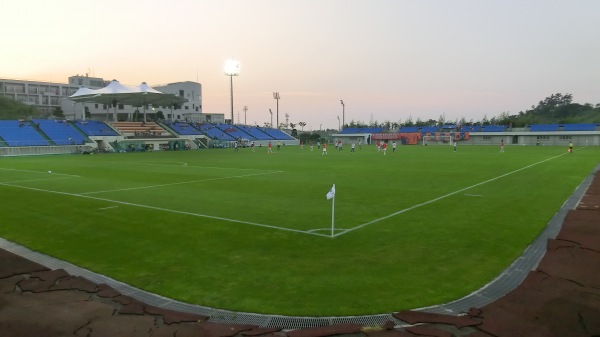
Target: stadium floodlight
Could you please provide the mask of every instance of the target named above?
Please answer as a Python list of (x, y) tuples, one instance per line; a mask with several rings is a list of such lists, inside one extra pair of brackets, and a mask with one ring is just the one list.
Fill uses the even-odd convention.
[(277, 103), (276, 107), (276, 111), (277, 119), (276, 118), (277, 124), (277, 129), (279, 129), (280, 128), (279, 123), (279, 118), (278, 120), (279, 115), (278, 108), (278, 102), (280, 98), (280, 96), (279, 92), (273, 92), (273, 96)]
[(233, 105), (233, 84), (232, 80), (233, 76), (239, 76), (240, 72), (240, 65), (239, 61), (232, 59), (225, 61), (225, 63), (224, 70), (226, 75), (230, 77), (230, 104), (231, 122), (232, 126), (234, 124)]
[(273, 126), (273, 114), (271, 109), (269, 109), (269, 110), (271, 117), (271, 123), (270, 125), (272, 129)]
[(341, 104), (343, 108), (342, 115), (342, 129), (345, 125), (345, 105), (343, 101), (344, 100), (340, 100)]

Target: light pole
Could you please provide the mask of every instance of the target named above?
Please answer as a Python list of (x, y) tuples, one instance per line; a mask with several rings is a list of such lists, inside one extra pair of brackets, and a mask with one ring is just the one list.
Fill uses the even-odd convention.
[(238, 76), (240, 72), (240, 62), (233, 59), (225, 61), (225, 67), (224, 65), (225, 75), (226, 75), (230, 77), (230, 106), (231, 122), (232, 126), (234, 124), (233, 105), (233, 84), (232, 80), (233, 76)]
[(277, 121), (277, 129), (279, 129), (279, 121), (278, 116), (279, 118), (278, 109), (278, 102), (280, 98), (279, 92), (273, 92), (273, 96), (277, 103), (276, 107)]
[(248, 110), (248, 107), (246, 106), (245, 105), (243, 109), (244, 113), (244, 125), (247, 125), (246, 120), (246, 114)]
[(273, 127), (273, 114), (271, 109), (269, 109), (269, 110), (271, 117), (271, 125), (270, 123), (272, 129)]
[(343, 101), (344, 100), (340, 100), (341, 104), (343, 108), (342, 123), (342, 128), (345, 124), (345, 105)]
[(319, 130), (320, 132), (322, 128), (322, 124), (320, 124)]
[(338, 123), (338, 130), (342, 131), (341, 130), (340, 121), (340, 117), (338, 116), (337, 115)]

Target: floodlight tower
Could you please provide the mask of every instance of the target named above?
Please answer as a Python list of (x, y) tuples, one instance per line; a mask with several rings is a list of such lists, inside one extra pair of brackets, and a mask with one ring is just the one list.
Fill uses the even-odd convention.
[(277, 121), (277, 129), (279, 129), (280, 128), (279, 123), (279, 118), (278, 120), (279, 115), (278, 110), (278, 102), (280, 98), (279, 92), (273, 92), (273, 96), (277, 103), (276, 107)]
[(271, 109), (269, 109), (269, 110), (271, 117), (271, 124), (270, 124), (272, 128), (273, 126), (273, 114)]
[(227, 60), (224, 67), (225, 75), (229, 76), (230, 78), (230, 108), (231, 122), (232, 126), (234, 124), (233, 103), (233, 84), (232, 80), (233, 76), (238, 76), (240, 72), (240, 65), (239, 61), (232, 59), (231, 60)]
[(339, 115), (337, 116), (338, 122), (338, 130), (340, 130), (341, 132), (340, 119)]
[(343, 108), (342, 121), (342, 127), (344, 127), (345, 123), (345, 105), (343, 101), (344, 100), (340, 100), (341, 104)]
[(244, 125), (247, 125), (246, 120), (248, 108), (247, 106), (244, 106), (243, 110), (244, 112)]

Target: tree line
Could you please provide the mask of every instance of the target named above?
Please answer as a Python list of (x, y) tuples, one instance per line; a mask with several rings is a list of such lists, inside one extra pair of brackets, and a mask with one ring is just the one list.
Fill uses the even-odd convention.
[(496, 116), (489, 118), (485, 115), (479, 120), (470, 119), (468, 120), (464, 117), (449, 121), (443, 113), (437, 120), (431, 119), (424, 120), (417, 117), (415, 120), (412, 116), (405, 120), (379, 122), (375, 120), (368, 123), (353, 120), (344, 126), (346, 128), (355, 128), (378, 127), (391, 130), (404, 126), (408, 127), (415, 126), (471, 125), (505, 125), (515, 127), (522, 127), (533, 124), (567, 124), (590, 123), (600, 123), (600, 104), (593, 105), (589, 103), (580, 104), (578, 103), (573, 103), (573, 94), (565, 94), (557, 93), (549, 96), (542, 100), (537, 104), (531, 106), (531, 108), (512, 115), (508, 112), (503, 112)]

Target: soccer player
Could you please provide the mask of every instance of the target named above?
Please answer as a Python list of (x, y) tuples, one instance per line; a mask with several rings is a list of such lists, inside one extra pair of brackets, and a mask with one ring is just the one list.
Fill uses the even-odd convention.
[(501, 153), (505, 152), (504, 151), (504, 143), (503, 139), (501, 139), (500, 150)]
[(323, 146), (322, 155), (327, 155), (326, 143), (323, 143)]
[(272, 144), (269, 140), (268, 147), (268, 154), (271, 154), (272, 152)]
[(569, 144), (569, 148), (568, 152), (571, 153), (573, 152), (573, 145), (572, 140)]
[(383, 151), (383, 155), (386, 155), (387, 145), (387, 143), (383, 142), (382, 147)]
[(355, 143), (352, 143), (351, 146), (351, 153), (354, 154), (355, 150)]
[(396, 147), (397, 145), (395, 141), (392, 142), (392, 146), (393, 154), (396, 150)]
[(454, 151), (455, 153), (457, 149), (457, 141), (454, 141), (453, 145)]

